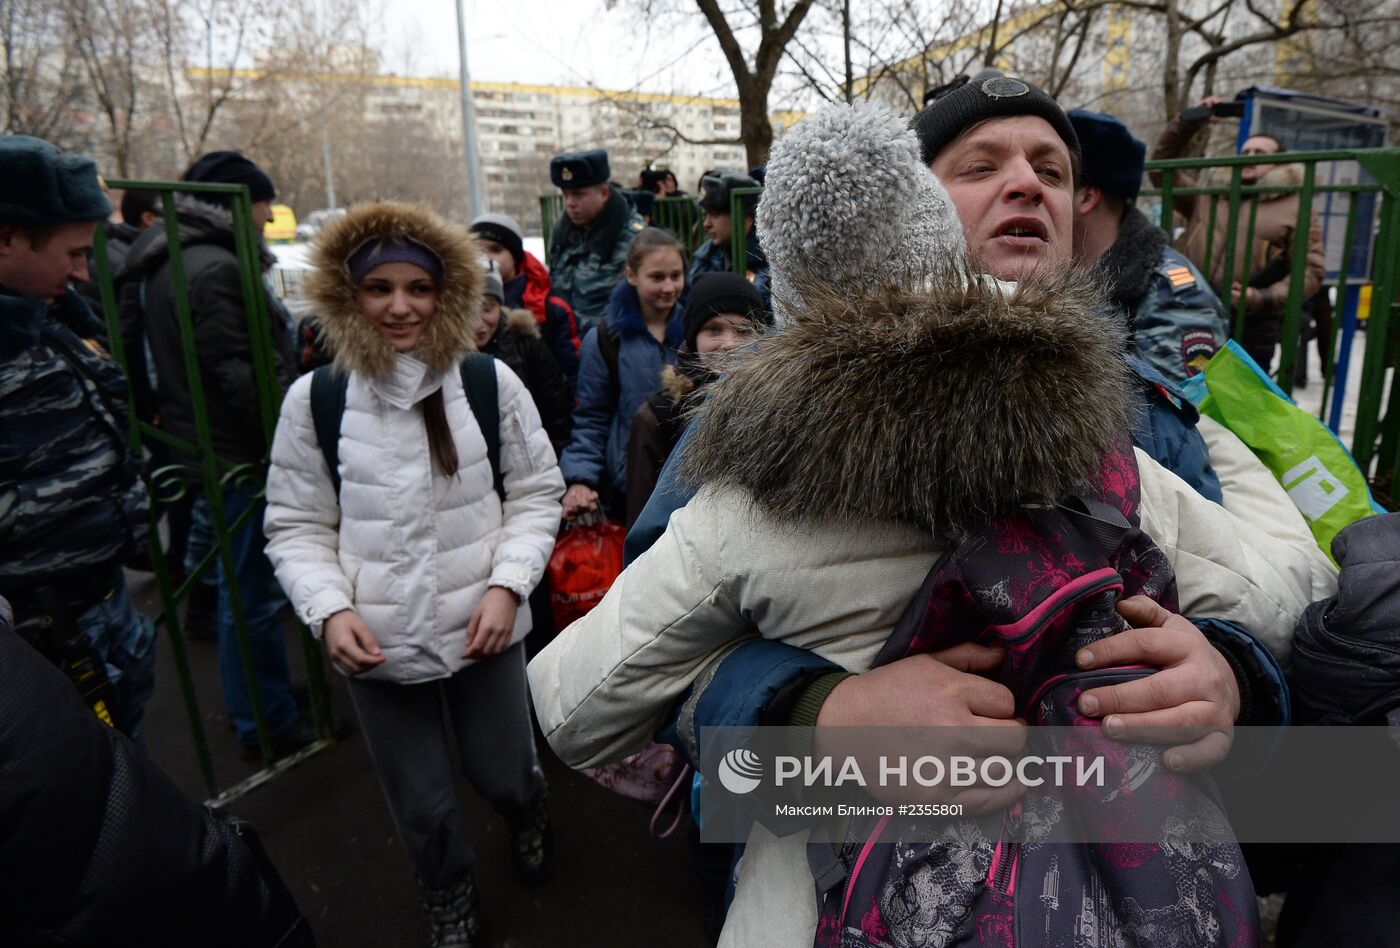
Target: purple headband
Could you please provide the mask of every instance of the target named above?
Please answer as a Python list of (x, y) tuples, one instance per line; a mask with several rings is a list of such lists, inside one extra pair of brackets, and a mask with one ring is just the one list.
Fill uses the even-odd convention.
[(439, 256), (423, 244), (408, 237), (375, 237), (364, 242), (349, 257), (346, 264), (353, 285), (357, 285), (375, 268), (386, 263), (401, 262), (412, 264), (419, 267), (429, 274), (436, 284), (441, 285), (443, 272), (443, 264)]

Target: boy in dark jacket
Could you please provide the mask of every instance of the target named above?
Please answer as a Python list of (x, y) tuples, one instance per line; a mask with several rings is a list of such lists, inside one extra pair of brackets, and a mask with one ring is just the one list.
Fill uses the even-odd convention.
[(481, 321), (477, 329), (476, 342), (478, 350), (494, 357), (505, 364), (522, 380), (534, 401), (557, 457), (567, 445), (572, 428), (573, 398), (563, 374), (548, 347), (541, 338), (537, 322), (529, 311), (505, 307), (501, 274), (493, 261), (488, 266), (483, 292)]
[[(214, 452), (222, 460), (260, 472), (268, 451), (255, 375), (250, 320), (254, 318), (250, 300), (245, 300), (231, 211), (226, 195), (182, 195), (176, 199), (184, 275), (206, 411)], [(280, 608), (286, 603), (264, 552), (262, 500), (236, 482), (223, 490), (223, 514), (229, 524), (256, 507), (230, 538), (236, 579), (274, 755), (285, 755), (315, 739), (312, 728), (300, 723), (291, 689)], [(197, 443), (196, 419), (175, 302), (175, 289), (165, 228), (150, 228), (135, 242), (127, 258), (128, 273), (144, 282), (144, 322), (158, 377), (158, 404), (162, 427), (176, 437)], [(220, 565), (218, 624), (220, 668), (227, 708), (246, 759), (256, 759), (260, 754), (252, 705), (234, 629), (230, 585)], [(184, 181), (246, 185), (251, 193), (254, 221), (259, 230), (272, 218), (273, 183), (257, 165), (236, 152), (224, 151), (201, 156), (184, 174)], [(277, 385), (283, 393), (296, 375), (289, 331), (276, 315), (282, 312), (262, 284)], [(262, 269), (274, 262), (270, 253), (262, 247)], [(191, 479), (197, 479), (197, 461), (189, 461)]]

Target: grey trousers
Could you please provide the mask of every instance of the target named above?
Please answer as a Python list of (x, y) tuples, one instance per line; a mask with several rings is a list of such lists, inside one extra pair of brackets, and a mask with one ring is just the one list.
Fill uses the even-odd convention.
[(450, 678), (410, 685), (349, 678), (349, 690), (374, 766), (400, 838), (424, 887), (444, 889), (472, 867), (474, 858), (457, 801), (447, 728), (443, 713), (444, 699), (465, 775), (477, 791), (508, 820), (541, 799), (547, 789), (535, 749), (528, 700), (523, 641), (495, 657), (464, 668)]

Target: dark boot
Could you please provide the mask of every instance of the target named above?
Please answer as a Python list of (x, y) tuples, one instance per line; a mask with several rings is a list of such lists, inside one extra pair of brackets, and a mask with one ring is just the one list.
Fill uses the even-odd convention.
[(469, 872), (452, 885), (441, 889), (426, 889), (420, 884), (420, 893), (429, 924), (431, 948), (471, 948), (482, 944), (478, 911), (478, 897), (473, 875)]
[(554, 840), (547, 809), (547, 795), (542, 794), (538, 801), (510, 819), (514, 868), (518, 880), (525, 885), (537, 885), (546, 881), (552, 873)]

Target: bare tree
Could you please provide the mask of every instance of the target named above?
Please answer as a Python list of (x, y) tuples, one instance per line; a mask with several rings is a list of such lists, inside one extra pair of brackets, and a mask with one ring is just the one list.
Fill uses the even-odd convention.
[(5, 133), (34, 135), (64, 145), (71, 144), (74, 128), (71, 112), (77, 90), (79, 71), (72, 49), (63, 33), (61, 16), (48, 0), (5, 0), (0, 5), (0, 97), (0, 115)]
[(131, 172), (131, 145), (142, 87), (139, 72), (149, 49), (150, 32), (144, 0), (62, 0), (60, 6), (70, 45), (82, 67), (85, 83), (105, 121), (107, 150), (119, 176), (126, 177)]

